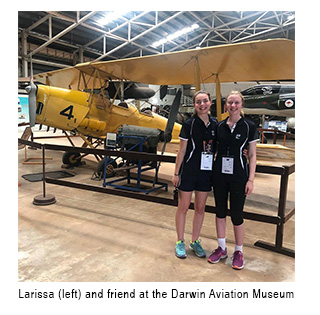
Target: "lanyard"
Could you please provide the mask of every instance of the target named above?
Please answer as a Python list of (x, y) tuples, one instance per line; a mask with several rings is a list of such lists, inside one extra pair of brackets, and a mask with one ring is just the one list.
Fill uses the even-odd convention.
[(204, 140), (203, 143), (203, 152), (210, 153), (211, 153), (214, 151), (212, 150), (213, 142), (211, 138), (209, 141)]
[(229, 156), (230, 150), (231, 145), (233, 141), (233, 133), (237, 125), (237, 121), (232, 127), (231, 129), (227, 123), (226, 121), (226, 125), (225, 125), (228, 130), (227, 134), (227, 138), (225, 142), (226, 143), (227, 151), (226, 155)]

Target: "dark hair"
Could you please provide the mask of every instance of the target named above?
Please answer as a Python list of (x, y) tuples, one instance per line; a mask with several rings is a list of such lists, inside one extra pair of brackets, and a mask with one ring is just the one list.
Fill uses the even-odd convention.
[[(211, 101), (210, 95), (209, 93), (203, 90), (200, 90), (198, 91), (194, 94), (192, 98), (193, 102), (194, 106), (195, 105), (195, 101), (196, 97), (200, 94), (206, 94), (208, 97), (210, 102), (210, 99)], [(195, 116), (197, 114), (195, 108), (194, 109), (192, 116)]]
[(200, 94), (206, 94), (208, 96), (209, 100), (211, 99), (210, 94), (207, 92), (203, 90), (200, 90), (198, 91), (194, 94), (192, 98), (193, 102), (194, 105), (196, 96), (198, 96)]

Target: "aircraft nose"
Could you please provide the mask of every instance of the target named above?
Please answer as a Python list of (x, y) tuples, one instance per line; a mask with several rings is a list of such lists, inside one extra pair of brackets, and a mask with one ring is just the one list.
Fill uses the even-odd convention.
[(25, 90), (27, 93), (28, 95), (31, 91), (31, 87), (29, 84), (25, 89)]

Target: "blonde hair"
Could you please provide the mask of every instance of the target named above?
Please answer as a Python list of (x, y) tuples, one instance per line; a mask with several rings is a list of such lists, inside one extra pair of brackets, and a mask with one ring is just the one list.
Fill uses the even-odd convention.
[(226, 106), (227, 101), (228, 97), (232, 95), (236, 95), (240, 96), (242, 103), (241, 115), (244, 116), (243, 105), (244, 107), (244, 101), (245, 103), (244, 97), (241, 92), (237, 90), (234, 90), (232, 91), (227, 95), (225, 103), (224, 107), (225, 106)]

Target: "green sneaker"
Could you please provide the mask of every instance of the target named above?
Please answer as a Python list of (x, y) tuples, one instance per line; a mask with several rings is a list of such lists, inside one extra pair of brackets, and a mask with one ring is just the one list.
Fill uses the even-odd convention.
[(177, 257), (180, 258), (185, 258), (187, 257), (186, 253), (185, 244), (183, 240), (179, 240), (176, 244), (175, 251)]
[(193, 244), (190, 240), (189, 248), (193, 250), (196, 256), (201, 257), (199, 258), (203, 258), (206, 257), (206, 253), (202, 247), (200, 243), (200, 240), (196, 240)]

